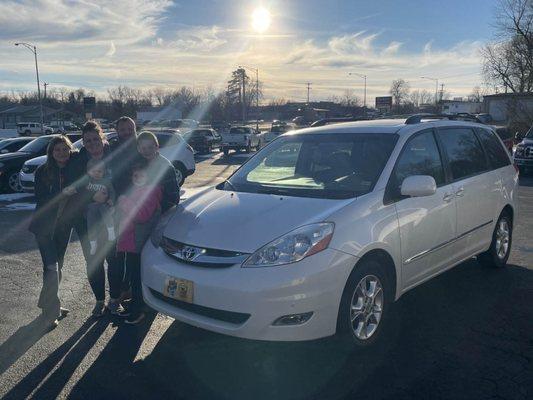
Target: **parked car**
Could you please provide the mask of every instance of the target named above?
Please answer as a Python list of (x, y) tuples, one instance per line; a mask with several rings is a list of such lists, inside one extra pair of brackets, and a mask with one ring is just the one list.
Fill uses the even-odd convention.
[(514, 164), (519, 168), (520, 174), (526, 174), (526, 169), (533, 168), (533, 125), (528, 131), (520, 143), (516, 147), (514, 155)]
[(517, 173), (502, 142), (490, 127), (473, 122), (442, 120), (423, 121), (418, 117), (399, 120), (362, 121), (300, 130), (281, 136), (256, 154), (226, 181), (192, 196), (163, 216), (142, 253), (142, 291), (146, 303), (157, 311), (189, 324), (228, 335), (261, 340), (309, 340), (335, 334), (346, 335), (357, 347), (369, 347), (377, 342), (393, 309), (391, 304), (409, 290), (476, 255), (482, 265), (504, 268), (510, 253), (513, 228), (516, 219)]
[[(157, 136), (160, 146), (160, 153), (171, 161), (175, 169), (177, 177), (177, 183), (181, 186), (186, 178), (195, 172), (195, 162), (192, 148), (187, 144), (181, 136), (171, 131), (158, 131), (153, 133)], [(46, 162), (47, 156), (45, 155), (40, 157), (30, 159), (24, 163), (20, 172), (20, 184), (23, 191), (30, 193), (34, 192), (34, 175), (35, 171), (38, 167)], [(113, 143), (118, 140), (116, 132), (106, 133), (107, 142)], [(81, 139), (72, 144), (78, 151), (84, 145)]]
[(269, 143), (280, 135), (282, 134), (296, 129), (296, 126), (292, 123), (288, 123), (277, 121), (277, 123), (273, 122), (269, 131), (265, 132), (262, 136), (263, 144)]
[(253, 128), (245, 126), (234, 126), (236, 127), (231, 127), (228, 133), (223, 133), (222, 138), (221, 149), (224, 153), (224, 155), (228, 155), (230, 150), (240, 151), (243, 150), (249, 153), (255, 148), (256, 150), (260, 148), (261, 144), (260, 138), (260, 134)]
[(19, 172), (26, 161), (45, 154), (48, 144), (56, 135), (48, 135), (36, 138), (15, 152), (0, 155), (0, 187), (3, 192), (22, 192), (22, 187), (19, 178)]
[(191, 147), (196, 151), (200, 153), (211, 153), (214, 148), (220, 148), (222, 140), (221, 136), (213, 129), (201, 128), (203, 129), (195, 129), (183, 135), (184, 138)]
[(19, 138), (10, 138), (4, 139), (0, 141), (0, 154), (4, 154), (18, 151), (21, 148), (36, 138), (17, 137)]
[(43, 133), (48, 135), (54, 132), (53, 128), (49, 126), (43, 125), (43, 129), (41, 131), (41, 124), (33, 122), (23, 122), (21, 123), (17, 123), (17, 131), (20, 136), (29, 136), (35, 134), (39, 134)]
[(52, 129), (54, 133), (59, 133), (63, 134), (67, 132), (71, 132), (79, 130), (79, 129), (76, 125), (69, 121), (56, 121), (54, 122), (53, 122), (49, 125)]
[(487, 124), (493, 121), (492, 117), (490, 114), (486, 113), (479, 113), (474, 115), (483, 123)]

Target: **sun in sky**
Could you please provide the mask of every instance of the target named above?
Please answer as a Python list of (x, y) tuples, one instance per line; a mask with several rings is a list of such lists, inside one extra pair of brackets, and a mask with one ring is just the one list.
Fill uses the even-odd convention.
[(271, 22), (271, 16), (270, 11), (263, 7), (258, 7), (253, 11), (252, 16), (252, 28), (258, 33), (263, 33), (267, 31), (270, 26)]

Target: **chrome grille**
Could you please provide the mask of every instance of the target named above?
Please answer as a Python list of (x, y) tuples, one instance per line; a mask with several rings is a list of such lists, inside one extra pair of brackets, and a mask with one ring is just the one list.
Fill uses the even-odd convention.
[(199, 247), (176, 241), (167, 237), (163, 237), (161, 244), (161, 247), (166, 254), (184, 263), (197, 266), (203, 267), (220, 268), (240, 264), (248, 258), (249, 254), (239, 252), (217, 249)]

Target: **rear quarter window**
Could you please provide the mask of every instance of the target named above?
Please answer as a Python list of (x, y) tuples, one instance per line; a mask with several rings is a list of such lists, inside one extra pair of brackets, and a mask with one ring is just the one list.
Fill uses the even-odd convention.
[(505, 166), (510, 165), (510, 161), (507, 150), (503, 147), (498, 139), (493, 132), (482, 129), (478, 129), (478, 135), (487, 154), (491, 168), (493, 169), (497, 169)]
[(446, 153), (453, 179), (458, 180), (481, 173), (487, 170), (487, 163), (483, 149), (473, 130), (469, 128), (448, 128), (444, 129), (439, 129), (438, 135)]

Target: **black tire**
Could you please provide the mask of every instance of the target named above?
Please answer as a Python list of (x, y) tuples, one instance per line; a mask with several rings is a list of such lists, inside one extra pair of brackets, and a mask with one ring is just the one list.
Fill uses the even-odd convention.
[[(23, 190), (20, 184), (19, 175), (19, 171), (15, 170), (11, 170), (6, 173), (6, 175), (4, 185), (4, 191), (10, 193), (18, 193), (23, 192)], [(19, 183), (16, 185), (12, 184), (14, 179), (15, 180)]]
[(250, 142), (249, 142), (246, 147), (245, 152), (247, 153), (251, 153), (252, 151), (252, 147)]
[[(513, 228), (512, 219), (508, 211), (503, 211), (498, 220), (495, 226), (490, 247), (487, 251), (478, 255), (478, 260), (480, 264), (486, 267), (498, 268), (502, 268), (506, 266), (511, 251), (512, 241), (512, 232)], [(507, 225), (509, 234), (508, 235), (508, 242), (507, 249), (504, 255), (498, 253), (499, 244), (498, 240), (502, 240), (499, 234), (499, 232), (502, 222)]]
[[(393, 302), (394, 296), (393, 280), (388, 272), (387, 267), (376, 257), (361, 260), (354, 269), (349, 277), (343, 292), (339, 309), (337, 321), (337, 335), (341, 340), (346, 342), (357, 348), (368, 348), (375, 344), (380, 338), (388, 322), (390, 310)], [(352, 326), (352, 315), (351, 304), (358, 286), (365, 277), (374, 277), (378, 279), (382, 287), (383, 298), (381, 304), (381, 317), (374, 332), (367, 339), (362, 339), (356, 336), (355, 330)]]
[(229, 149), (225, 148), (222, 149), (224, 156), (228, 156), (229, 152)]
[(186, 176), (186, 171), (185, 167), (181, 164), (180, 163), (176, 163), (175, 162), (174, 167), (176, 173), (178, 185), (180, 187), (182, 186), (185, 180)]

